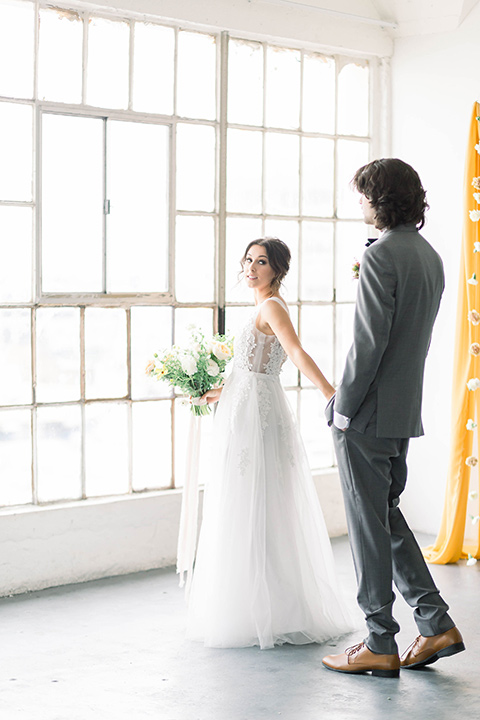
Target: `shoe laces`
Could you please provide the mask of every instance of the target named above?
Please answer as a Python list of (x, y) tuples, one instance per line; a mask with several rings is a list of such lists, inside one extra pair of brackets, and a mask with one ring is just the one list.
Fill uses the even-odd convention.
[(364, 647), (364, 643), (362, 642), (350, 647), (345, 650), (346, 655), (349, 657), (356, 654), (357, 653)]

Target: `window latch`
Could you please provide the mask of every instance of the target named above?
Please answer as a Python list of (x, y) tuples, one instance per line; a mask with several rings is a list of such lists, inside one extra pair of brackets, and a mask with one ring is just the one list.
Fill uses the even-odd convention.
[(109, 215), (110, 213), (110, 201), (111, 200), (108, 199), (104, 200), (104, 213), (105, 215)]

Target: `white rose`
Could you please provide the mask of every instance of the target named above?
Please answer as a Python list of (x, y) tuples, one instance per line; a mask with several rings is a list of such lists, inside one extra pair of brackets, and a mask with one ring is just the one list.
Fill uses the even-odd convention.
[(477, 378), (471, 378), (467, 383), (467, 387), (470, 391), (474, 391), (480, 387), (480, 380)]
[[(478, 283), (478, 281), (476, 277), (476, 273), (473, 273), (471, 279), (470, 277), (467, 281), (467, 283), (473, 285), (477, 285)], [(479, 210), (479, 214), (480, 216), (480, 212)]]
[(197, 365), (194, 358), (190, 355), (186, 355), (181, 358), (181, 364), (182, 368), (186, 374), (190, 376), (194, 375), (197, 371)]
[(212, 359), (210, 359), (207, 364), (207, 374), (212, 377), (216, 377), (219, 373), (219, 367), (217, 363)]
[(469, 557), (466, 564), (468, 566), (472, 566), (476, 564), (477, 563), (477, 559), (469, 555)]
[(231, 356), (231, 352), (226, 344), (215, 342), (213, 345), (213, 354), (220, 360), (228, 360)]
[(480, 219), (480, 211), (478, 210), (470, 210), (469, 213), (470, 219), (474, 222), (478, 222)]
[(474, 253), (480, 252), (480, 242), (475, 242), (474, 245)]
[(476, 202), (480, 204), (480, 193), (473, 193), (473, 196)]
[(470, 431), (474, 430), (477, 426), (477, 425), (472, 419), (468, 419), (466, 426), (466, 429)]

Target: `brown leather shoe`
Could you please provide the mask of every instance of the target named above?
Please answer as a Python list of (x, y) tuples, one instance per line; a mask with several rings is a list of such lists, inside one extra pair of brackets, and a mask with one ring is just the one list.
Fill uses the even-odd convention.
[(398, 654), (377, 654), (370, 651), (364, 643), (347, 648), (344, 654), (326, 656), (322, 661), (326, 668), (338, 672), (356, 674), (371, 672), (374, 676), (394, 678), (399, 677), (400, 671), (400, 662)]
[(454, 627), (448, 631), (434, 636), (426, 637), (419, 635), (405, 651), (401, 657), (401, 667), (407, 669), (420, 668), (435, 662), (440, 658), (450, 656), (465, 650), (465, 646), (461, 635), (458, 628)]

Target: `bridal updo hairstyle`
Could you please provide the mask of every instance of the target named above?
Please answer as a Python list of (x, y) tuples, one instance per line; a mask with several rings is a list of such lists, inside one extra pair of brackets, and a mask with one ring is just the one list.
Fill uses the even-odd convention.
[(375, 212), (375, 226), (379, 229), (393, 228), (401, 224), (414, 224), (420, 229), (425, 225), (425, 211), (429, 206), (426, 200), (426, 194), (417, 172), (408, 164), (398, 159), (392, 158), (384, 158), (371, 162), (358, 170), (352, 180), (352, 185), (369, 200)]
[(275, 276), (271, 282), (271, 289), (273, 293), (277, 292), (280, 288), (282, 282), (289, 270), (291, 255), (289, 248), (283, 241), (275, 237), (267, 237), (255, 240), (249, 243), (241, 260), (242, 270), (243, 273), (247, 255), (251, 247), (257, 245), (264, 248), (270, 265), (275, 273)]

